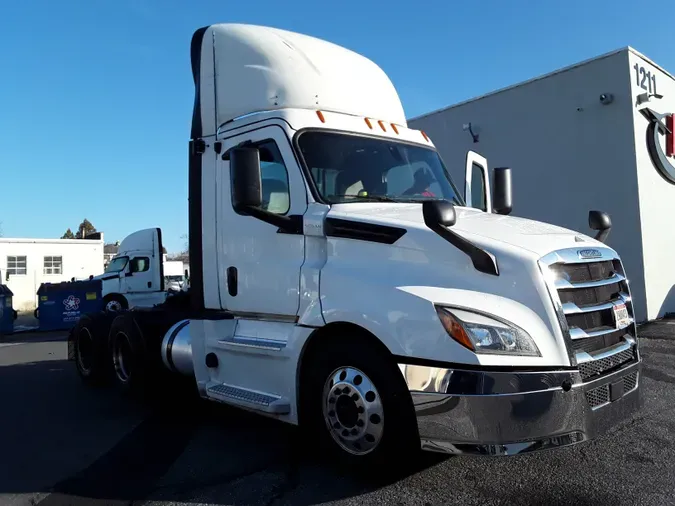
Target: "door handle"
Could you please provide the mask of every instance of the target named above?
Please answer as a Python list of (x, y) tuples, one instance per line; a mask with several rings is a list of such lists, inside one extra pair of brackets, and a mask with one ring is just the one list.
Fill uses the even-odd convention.
[(227, 282), (229, 295), (233, 297), (237, 295), (238, 283), (237, 269), (233, 266), (229, 266), (227, 270)]

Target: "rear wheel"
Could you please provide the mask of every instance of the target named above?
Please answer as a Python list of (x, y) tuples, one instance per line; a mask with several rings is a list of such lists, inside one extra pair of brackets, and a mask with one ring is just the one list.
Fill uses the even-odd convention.
[(108, 330), (110, 323), (110, 318), (103, 314), (89, 315), (85, 313), (71, 331), (72, 335), (74, 360), (78, 374), (85, 383), (100, 385), (109, 381), (111, 373), (110, 365), (106, 351)]
[(146, 355), (146, 345), (144, 337), (131, 314), (121, 314), (114, 319), (110, 329), (108, 340), (108, 348), (113, 370), (113, 379), (116, 385), (127, 391), (142, 391), (146, 385), (149, 373)]
[(402, 468), (420, 448), (419, 440), (412, 402), (401, 373), (385, 351), (371, 345), (364, 345), (363, 340), (346, 338), (326, 343), (321, 350), (308, 357), (307, 370), (303, 377), (303, 421), (318, 443), (320, 448), (341, 461), (371, 470), (389, 467)]

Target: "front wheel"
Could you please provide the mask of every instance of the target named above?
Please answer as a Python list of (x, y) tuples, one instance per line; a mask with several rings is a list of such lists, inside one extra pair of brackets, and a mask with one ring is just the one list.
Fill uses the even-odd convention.
[[(401, 373), (386, 353), (373, 346), (365, 346), (361, 343), (340, 340), (330, 344), (310, 359), (305, 392), (307, 422), (322, 448), (341, 459), (357, 464), (402, 467), (405, 461), (420, 448), (419, 438), (411, 399)], [(402, 454), (409, 456), (401, 459)]]
[(111, 295), (104, 298), (104, 310), (107, 312), (119, 312), (128, 308), (128, 303), (125, 297), (115, 294), (116, 295)]
[(381, 395), (371, 379), (362, 371), (356, 368), (347, 366), (336, 368), (328, 377), (325, 383), (322, 398), (322, 408), (324, 421), (334, 442), (345, 452), (355, 455), (365, 455), (377, 449), (381, 442), (384, 432), (384, 407)]

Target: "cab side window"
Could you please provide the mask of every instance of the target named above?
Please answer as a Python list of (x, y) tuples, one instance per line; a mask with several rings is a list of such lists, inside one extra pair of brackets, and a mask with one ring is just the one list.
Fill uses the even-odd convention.
[[(259, 150), (259, 154), (261, 173), (261, 183), (262, 203), (261, 208), (269, 212), (282, 215), (287, 213), (290, 209), (290, 199), (288, 171), (280, 151), (275, 141), (270, 139), (254, 143), (246, 143), (247, 147), (254, 147)], [(229, 160), (229, 150), (222, 156), (223, 160)]]
[(150, 259), (147, 257), (136, 257), (131, 260), (130, 265), (130, 272), (135, 273), (148, 271), (150, 267)]
[(270, 212), (283, 215), (289, 211), (290, 207), (290, 198), (288, 172), (279, 149), (274, 140), (266, 140), (256, 145), (260, 153), (262, 189), (262, 208)]
[(471, 184), (471, 196), (472, 202), (470, 203), (471, 207), (477, 208), (486, 211), (487, 207), (485, 191), (485, 182), (483, 169), (478, 165), (474, 163), (472, 167)]

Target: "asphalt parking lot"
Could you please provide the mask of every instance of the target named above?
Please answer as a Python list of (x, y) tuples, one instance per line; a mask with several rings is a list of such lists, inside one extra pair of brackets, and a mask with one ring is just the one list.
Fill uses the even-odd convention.
[(174, 404), (147, 404), (123, 398), (112, 391), (87, 388), (80, 383), (72, 363), (68, 361), (64, 334), (26, 334), (0, 340), (0, 504), (49, 506), (65, 504), (128, 504), (301, 505), (320, 504), (353, 505), (425, 505), (446, 504), (477, 505), (508, 504), (643, 505), (675, 504), (675, 386), (675, 322), (660, 322), (641, 329), (641, 347), (644, 358), (643, 381), (644, 409), (634, 418), (614, 428), (611, 433), (595, 441), (567, 449), (515, 457), (440, 457), (429, 453), (418, 462), (414, 472), (394, 477), (366, 477), (312, 460), (299, 450), (313, 442), (303, 440), (301, 431), (237, 410), (185, 398)]

